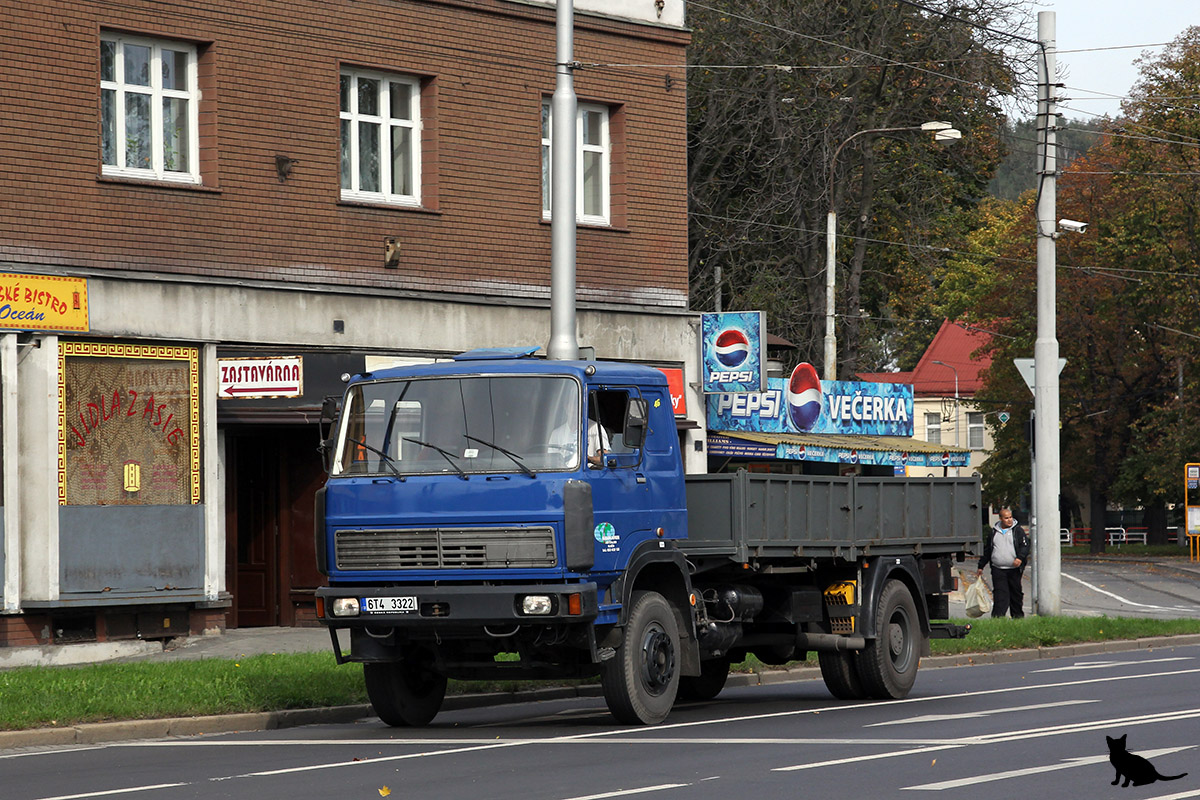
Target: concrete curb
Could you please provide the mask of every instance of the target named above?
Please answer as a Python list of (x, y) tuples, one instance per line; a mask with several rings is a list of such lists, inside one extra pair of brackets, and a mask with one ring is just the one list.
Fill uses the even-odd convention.
[[(0, 750), (100, 743), (222, 733), (285, 729), (304, 725), (347, 723), (374, 716), (370, 704), (337, 707), (177, 718), (92, 723), (60, 728), (44, 728), (14, 731), (0, 731)], [(921, 660), (922, 668), (940, 668), (1037, 661), (1042, 659), (1124, 652), (1165, 647), (1200, 645), (1200, 633), (1027, 649), (926, 657)], [(557, 687), (511, 692), (448, 696), (443, 706), (444, 711), (504, 705), (512, 703), (602, 696), (601, 686), (589, 684), (573, 687)], [(755, 673), (733, 673), (725, 684), (730, 687), (769, 685), (819, 679), (820, 669), (810, 666), (796, 666)]]

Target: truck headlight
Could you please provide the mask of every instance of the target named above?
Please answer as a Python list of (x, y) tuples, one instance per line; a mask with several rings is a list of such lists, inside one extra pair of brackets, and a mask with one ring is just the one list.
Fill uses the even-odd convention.
[(550, 615), (553, 611), (553, 603), (551, 597), (546, 595), (527, 595), (522, 598), (521, 611), (522, 615)]
[(360, 613), (360, 604), (358, 599), (353, 597), (335, 598), (332, 604), (332, 615), (336, 617), (343, 617), (358, 616)]

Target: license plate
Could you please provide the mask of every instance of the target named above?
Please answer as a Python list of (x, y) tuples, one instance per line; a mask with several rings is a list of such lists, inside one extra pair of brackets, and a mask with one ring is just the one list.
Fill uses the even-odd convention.
[(366, 613), (404, 613), (415, 612), (418, 608), (416, 596), (398, 596), (396, 597), (370, 597), (362, 599), (362, 607)]

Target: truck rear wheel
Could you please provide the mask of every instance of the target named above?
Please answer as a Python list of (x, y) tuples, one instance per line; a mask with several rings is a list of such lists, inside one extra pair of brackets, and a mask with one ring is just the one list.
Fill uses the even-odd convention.
[(681, 676), (679, 680), (678, 698), (684, 700), (702, 701), (714, 699), (722, 690), (727, 681), (731, 662), (728, 657), (724, 657), (702, 661), (700, 665), (701, 672), (700, 676)]
[(627, 724), (658, 724), (666, 718), (675, 700), (680, 680), (678, 665), (679, 643), (678, 628), (673, 611), (660, 593), (649, 591), (637, 591), (633, 593), (630, 611), (615, 658), (606, 662), (602, 674), (602, 687), (609, 710), (618, 721)]
[(867, 696), (859, 677), (857, 669), (857, 653), (845, 651), (818, 651), (817, 655), (822, 677), (827, 688), (834, 697), (843, 700), (858, 700)]
[(916, 607), (908, 588), (899, 580), (887, 580), (880, 595), (874, 623), (874, 638), (868, 639), (865, 647), (858, 655), (859, 677), (867, 694), (874, 699), (901, 699), (907, 696), (915, 682), (919, 664), (921, 628)]
[(421, 651), (396, 662), (368, 663), (363, 664), (367, 694), (376, 713), (385, 724), (395, 727), (419, 727), (427, 725), (437, 715), (443, 701), (448, 679), (432, 669), (428, 653)]

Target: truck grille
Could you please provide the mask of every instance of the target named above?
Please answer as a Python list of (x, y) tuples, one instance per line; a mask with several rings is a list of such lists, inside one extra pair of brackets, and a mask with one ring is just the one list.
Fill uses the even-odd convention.
[(339, 530), (335, 532), (335, 559), (339, 570), (416, 570), (439, 569), (530, 568), (547, 568), (557, 566), (553, 529), (548, 527), (530, 528), (414, 529)]

